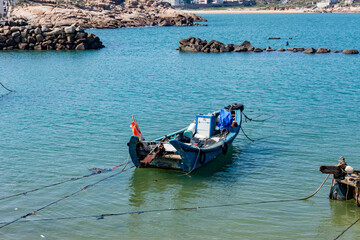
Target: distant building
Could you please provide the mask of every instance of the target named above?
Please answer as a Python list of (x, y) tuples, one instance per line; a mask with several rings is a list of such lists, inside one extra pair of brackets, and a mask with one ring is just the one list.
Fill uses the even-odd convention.
[(194, 3), (197, 4), (208, 4), (208, 0), (194, 0)]
[(325, 0), (321, 2), (319, 2), (315, 5), (319, 8), (325, 8), (330, 6), (331, 5), (338, 3), (338, 0)]
[(212, 3), (213, 4), (222, 4), (225, 2), (222, 0), (213, 0)]
[(165, 2), (167, 2), (171, 4), (173, 6), (180, 6), (184, 5), (184, 1), (182, 0), (165, 0)]
[(0, 17), (2, 17), (6, 15), (7, 9), (7, 4), (5, 0), (0, 0)]
[(344, 1), (345, 5), (350, 5), (354, 3), (354, 0), (346, 0)]
[(223, 0), (224, 3), (229, 3), (232, 2), (230, 3), (239, 2), (239, 0)]

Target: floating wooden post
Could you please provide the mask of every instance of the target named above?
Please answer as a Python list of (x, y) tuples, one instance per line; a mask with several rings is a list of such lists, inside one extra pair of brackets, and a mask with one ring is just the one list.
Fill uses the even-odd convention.
[(344, 157), (340, 157), (339, 162), (336, 166), (320, 166), (319, 171), (326, 174), (333, 174), (333, 177), (329, 195), (329, 198), (335, 200), (349, 200), (354, 198), (357, 206), (360, 206), (360, 171), (354, 169), (346, 163)]

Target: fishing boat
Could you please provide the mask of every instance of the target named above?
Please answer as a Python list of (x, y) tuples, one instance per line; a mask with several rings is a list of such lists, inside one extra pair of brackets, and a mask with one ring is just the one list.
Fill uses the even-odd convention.
[(196, 115), (194, 122), (187, 127), (175, 132), (156, 139), (151, 141), (145, 141), (142, 135), (134, 116), (131, 125), (133, 133), (128, 144), (130, 156), (134, 165), (140, 168), (158, 168), (180, 170), (186, 172), (191, 172), (205, 165), (219, 156), (227, 153), (228, 149), (238, 134), (241, 128), (243, 111), (244, 107), (242, 104), (232, 104), (218, 111), (205, 115)]

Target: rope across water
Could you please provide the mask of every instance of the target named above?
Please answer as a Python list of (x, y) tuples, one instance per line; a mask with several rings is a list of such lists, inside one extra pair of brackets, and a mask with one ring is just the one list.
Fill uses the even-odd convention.
[(43, 189), (59, 185), (69, 182), (76, 181), (85, 178), (102, 173), (112, 171), (119, 167), (124, 165), (125, 163), (108, 170), (104, 169), (99, 169), (97, 168), (89, 169), (94, 172), (80, 177), (76, 177), (59, 182), (47, 185), (30, 190), (15, 194), (2, 197), (0, 197), (0, 201), (3, 200), (18, 196), (22, 195), (26, 195), (29, 193), (37, 191)]
[(125, 171), (126, 171), (134, 167), (134, 166), (131, 167), (126, 169), (127, 165), (129, 161), (129, 157), (125, 165), (121, 171), (117, 173), (111, 175), (101, 179), (93, 183), (83, 187), (76, 191), (68, 195), (62, 197), (44, 206), (39, 208), (32, 212), (30, 212), (11, 221), (3, 224), (0, 228), (1, 229), (5, 227), (15, 223), (29, 216), (37, 214), (37, 212), (38, 212), (59, 202), (67, 198), (74, 196), (88, 188), (96, 185), (108, 179), (118, 175)]
[(0, 82), (0, 85), (5, 89), (10, 92), (16, 92), (13, 90), (9, 89), (6, 87)]
[[(80, 216), (76, 216), (56, 218), (50, 218), (34, 220), (28, 220), (20, 221), (22, 219), (34, 214), (39, 211), (56, 203), (66, 198), (77, 194), (85, 189), (109, 178), (119, 174), (125, 170), (125, 168), (120, 172), (112, 175), (99, 181), (89, 185), (69, 195), (63, 197), (37, 210), (32, 213), (29, 213), (10, 222), (4, 222), (0, 224), (5, 224), (0, 227), (0, 229), (4, 227), (19, 221), (22, 222), (41, 221), (49, 221), (66, 220), (84, 218), (94, 218), (98, 220), (104, 219), (106, 217), (118, 216), (127, 215), (148, 213), (161, 212), (177, 211), (192, 210), (204, 209), (236, 206), (249, 205), (253, 205), (273, 203), (288, 202), (301, 201), (306, 200), (314, 196), (320, 190), (327, 180), (330, 174), (327, 176), (317, 190), (312, 194), (304, 198), (292, 199), (285, 199), (266, 201), (254, 202), (236, 203), (213, 205), (178, 208), (172, 208), (158, 209), (139, 211), (126, 212), (116, 213), (105, 213), (97, 215)], [(131, 168), (126, 169), (127, 170)]]

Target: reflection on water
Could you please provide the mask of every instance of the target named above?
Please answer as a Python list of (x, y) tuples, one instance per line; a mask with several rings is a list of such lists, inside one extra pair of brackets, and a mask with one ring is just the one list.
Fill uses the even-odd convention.
[[(360, 217), (360, 213), (359, 209), (356, 205), (354, 200), (341, 201), (337, 200), (329, 200), (330, 209), (331, 215), (332, 216), (330, 219), (333, 225), (336, 226), (344, 226), (344, 224), (347, 224), (353, 220), (351, 219), (356, 219)], [(327, 216), (326, 221), (329, 221), (329, 218)]]
[(241, 150), (231, 147), (226, 155), (222, 155), (205, 166), (193, 172), (189, 175), (183, 172), (178, 171), (150, 168), (145, 169), (139, 168), (135, 169), (130, 179), (130, 198), (129, 196), (130, 205), (137, 207), (146, 206), (146, 201), (157, 200), (153, 198), (160, 198), (165, 193), (171, 193), (171, 198), (185, 202), (191, 202), (192, 198), (196, 198), (199, 192), (204, 191), (211, 185), (211, 181), (216, 181), (216, 174), (228, 174), (228, 178), (231, 179), (231, 170), (234, 166), (234, 161), (241, 161)]

